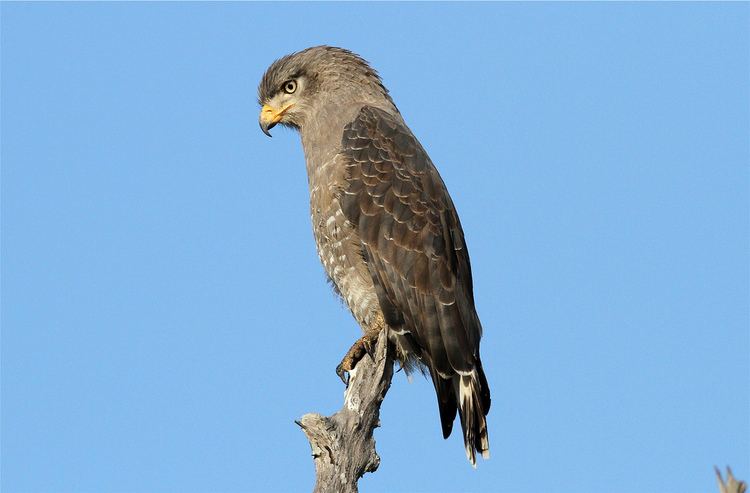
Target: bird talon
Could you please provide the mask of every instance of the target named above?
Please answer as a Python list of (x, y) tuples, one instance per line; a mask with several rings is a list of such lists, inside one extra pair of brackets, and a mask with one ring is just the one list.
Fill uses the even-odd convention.
[(375, 356), (375, 345), (377, 337), (363, 336), (352, 345), (336, 369), (337, 374), (344, 384), (348, 386), (350, 379), (350, 373), (355, 367), (355, 366), (367, 353), (374, 362)]
[(336, 373), (344, 384), (344, 385), (348, 387), (349, 381), (349, 371), (345, 370), (344, 371), (343, 365), (344, 367), (344, 362), (342, 361), (336, 368)]
[(366, 336), (361, 339), (363, 348), (368, 356), (370, 357), (373, 362), (375, 359), (375, 347), (377, 339)]

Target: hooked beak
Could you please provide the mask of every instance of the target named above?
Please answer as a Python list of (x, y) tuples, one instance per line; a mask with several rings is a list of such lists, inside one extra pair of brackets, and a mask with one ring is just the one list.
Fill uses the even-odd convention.
[(294, 106), (294, 104), (290, 104), (280, 110), (268, 105), (263, 105), (259, 118), (259, 125), (264, 134), (271, 137), (269, 130), (275, 126), (278, 122), (282, 120), (283, 116), (288, 110)]

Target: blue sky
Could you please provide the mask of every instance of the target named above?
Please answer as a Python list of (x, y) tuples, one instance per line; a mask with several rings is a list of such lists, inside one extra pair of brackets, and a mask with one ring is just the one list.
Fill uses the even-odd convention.
[(750, 478), (748, 267), (749, 4), (745, 3), (323, 4), (210, 3), (3, 3), (2, 18), (2, 492), (173, 492), (308, 491), (314, 469), (307, 442), (293, 421), (310, 410), (328, 414), (340, 407), (343, 389), (333, 370), (359, 331), (348, 313), (331, 294), (316, 256), (309, 222), (307, 184), (299, 138), (280, 128), (270, 140), (257, 127), (256, 85), (269, 62), (289, 52), (324, 43), (352, 48), (378, 68), (404, 116), (441, 171), (462, 217), (473, 262), (477, 305), (486, 332), (481, 351), (494, 397), (489, 419), (492, 459), (470, 469), (457, 434), (443, 441), (432, 385), (418, 376), (411, 384), (399, 373), (386, 399), (376, 436), (383, 465), (360, 482), (362, 492), (715, 492), (712, 465), (732, 465), (738, 477)]

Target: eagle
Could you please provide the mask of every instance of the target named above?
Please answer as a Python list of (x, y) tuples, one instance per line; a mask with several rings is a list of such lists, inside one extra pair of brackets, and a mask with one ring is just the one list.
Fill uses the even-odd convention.
[(490, 392), (480, 357), (481, 324), (475, 308), (470, 260), (458, 214), (446, 187), (431, 159), (405, 122), (377, 72), (362, 57), (344, 48), (317, 46), (287, 55), (273, 62), (265, 72), (258, 87), (259, 125), (266, 136), (277, 123), (300, 132), (308, 176), (311, 218), (318, 254), (334, 291), (343, 299), (363, 332), (335, 370), (345, 383), (357, 362), (370, 351), (380, 332), (385, 330), (403, 369), (419, 368), (431, 377), (437, 397), (443, 437), (449, 437), (458, 411), (468, 460), (476, 467), (476, 452), (489, 459), (489, 444), (486, 419), (490, 406)]

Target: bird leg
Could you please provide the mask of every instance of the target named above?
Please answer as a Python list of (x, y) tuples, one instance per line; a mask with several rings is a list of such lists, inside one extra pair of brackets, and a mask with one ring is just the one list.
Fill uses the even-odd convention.
[(373, 358), (376, 343), (379, 334), (376, 332), (372, 334), (366, 334), (355, 342), (349, 349), (340, 363), (336, 368), (336, 373), (344, 384), (348, 386), (349, 378), (349, 374), (355, 367), (358, 362), (367, 354)]

